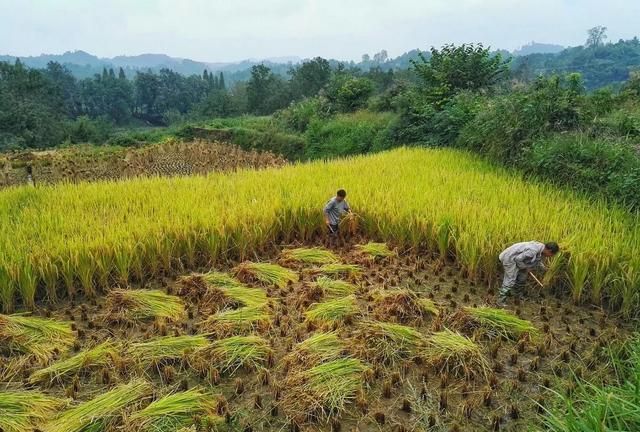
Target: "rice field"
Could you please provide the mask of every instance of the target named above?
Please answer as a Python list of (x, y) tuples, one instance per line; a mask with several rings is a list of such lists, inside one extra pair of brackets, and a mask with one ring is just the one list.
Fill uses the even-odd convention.
[[(589, 302), (633, 316), (640, 302), (640, 225), (636, 216), (586, 200), (552, 187), (529, 182), (456, 150), (402, 149), (375, 155), (328, 162), (318, 162), (262, 171), (244, 170), (193, 177), (160, 178), (9, 189), (0, 192), (0, 302), (5, 313), (18, 307), (33, 308), (37, 299), (72, 298), (80, 294), (99, 295), (117, 284), (139, 283), (232, 259), (243, 261), (266, 252), (274, 241), (311, 240), (323, 229), (321, 206), (339, 185), (348, 190), (350, 203), (357, 213), (360, 233), (368, 238), (390, 243), (389, 250), (376, 250), (376, 242), (360, 247), (363, 256), (384, 256), (397, 247), (410, 248), (461, 264), (470, 279), (493, 285), (499, 282), (498, 252), (513, 242), (533, 239), (558, 241), (564, 252), (549, 269), (544, 283), (569, 293), (575, 303)], [(346, 272), (356, 278), (358, 270), (328, 262), (315, 267), (329, 276)], [(266, 278), (279, 276), (262, 274)]]
[[(12, 416), (0, 416), (0, 429), (13, 432), (37, 430), (54, 432), (126, 430), (136, 432), (212, 431), (461, 430), (488, 431), (536, 429), (545, 421), (541, 415), (558, 401), (555, 393), (568, 394), (576, 388), (577, 376), (604, 383), (614, 375), (605, 358), (610, 342), (624, 339), (631, 334), (624, 322), (593, 308), (572, 304), (564, 295), (538, 291), (532, 283), (528, 288), (531, 301), (514, 303), (506, 310), (491, 309), (496, 289), (482, 281), (472, 281), (463, 265), (395, 248), (394, 255), (373, 259), (361, 250), (366, 241), (354, 239), (330, 251), (316, 243), (279, 246), (250, 261), (238, 258), (195, 273), (186, 272), (126, 289), (117, 288), (102, 296), (62, 298), (55, 304), (38, 303), (31, 314), (0, 315), (0, 410)], [(313, 257), (331, 257), (332, 264), (359, 269), (357, 281), (348, 282), (349, 272), (320, 273), (318, 259), (292, 259), (291, 249), (308, 258), (308, 249)], [(27, 340), (39, 349), (23, 349)]]

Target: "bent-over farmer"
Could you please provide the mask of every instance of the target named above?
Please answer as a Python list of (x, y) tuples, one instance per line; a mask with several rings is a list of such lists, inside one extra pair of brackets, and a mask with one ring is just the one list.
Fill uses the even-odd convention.
[(323, 211), (325, 224), (326, 224), (329, 231), (330, 239), (334, 239), (338, 237), (339, 225), (341, 219), (343, 215), (351, 211), (350, 207), (346, 200), (346, 192), (343, 188), (337, 191), (336, 196), (330, 199), (326, 204)]
[(536, 268), (544, 270), (545, 268), (542, 262), (544, 257), (551, 257), (557, 254), (559, 250), (558, 244), (554, 242), (543, 243), (536, 241), (515, 243), (503, 251), (499, 256), (504, 269), (504, 277), (502, 286), (499, 293), (498, 304), (504, 307), (507, 298), (513, 294), (519, 294), (525, 283), (529, 272)]

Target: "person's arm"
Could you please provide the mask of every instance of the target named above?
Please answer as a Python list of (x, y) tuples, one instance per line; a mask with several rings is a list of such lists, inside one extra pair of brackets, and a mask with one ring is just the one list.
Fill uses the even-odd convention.
[(538, 264), (537, 256), (537, 252), (533, 250), (524, 250), (521, 254), (517, 255), (514, 259), (518, 268), (525, 269), (530, 269), (535, 268)]
[(333, 209), (334, 204), (332, 200), (330, 200), (325, 206), (323, 210), (324, 220), (326, 225), (330, 225), (329, 215), (329, 211), (332, 209)]
[(347, 213), (351, 213), (351, 209), (350, 206), (346, 200), (345, 201), (345, 210)]

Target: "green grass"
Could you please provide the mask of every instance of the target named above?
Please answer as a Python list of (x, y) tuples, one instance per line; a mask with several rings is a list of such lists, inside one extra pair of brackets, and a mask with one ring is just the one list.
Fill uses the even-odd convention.
[(346, 297), (329, 300), (311, 305), (309, 309), (304, 314), (307, 320), (320, 323), (329, 323), (341, 321), (347, 317), (352, 316), (358, 311), (355, 296), (351, 295)]
[(285, 393), (282, 404), (287, 411), (296, 414), (303, 414), (304, 418), (321, 419), (344, 412), (348, 403), (354, 400), (356, 393), (363, 385), (363, 374), (368, 368), (358, 360), (353, 358), (345, 358), (327, 362), (299, 372), (288, 377), (285, 386)]
[(29, 382), (33, 384), (49, 380), (53, 381), (63, 377), (75, 374), (88, 369), (95, 369), (105, 367), (113, 368), (119, 358), (119, 354), (122, 350), (122, 346), (112, 341), (107, 341), (87, 350), (82, 351), (75, 355), (66, 359), (58, 361), (47, 367), (36, 371), (29, 376)]
[(55, 414), (58, 410), (64, 406), (65, 402), (55, 398), (38, 392), (30, 391), (0, 391), (0, 430), (4, 432), (24, 432), (37, 429), (41, 424)]
[(221, 372), (225, 372), (232, 374), (241, 368), (245, 368), (253, 370), (266, 363), (272, 353), (270, 346), (266, 340), (257, 336), (233, 336), (228, 338), (219, 340), (212, 342), (210, 347), (200, 352), (204, 357), (209, 359), (212, 364), (219, 368)]
[(317, 286), (321, 289), (325, 295), (332, 297), (342, 297), (347, 296), (353, 294), (357, 290), (357, 286), (348, 282), (340, 280), (335, 280), (329, 277), (325, 276), (320, 276), (316, 281)]
[(317, 247), (313, 248), (304, 248), (286, 249), (282, 251), (281, 258), (285, 261), (301, 262), (307, 264), (322, 264), (337, 263), (339, 260), (338, 256), (329, 250), (322, 248)]
[(298, 276), (296, 272), (278, 265), (269, 263), (262, 263), (244, 262), (236, 267), (235, 271), (239, 278), (251, 278), (268, 285), (273, 285), (282, 288), (286, 287), (289, 282), (298, 282)]
[(151, 384), (143, 380), (137, 379), (129, 383), (120, 385), (105, 393), (62, 412), (43, 427), (43, 432), (81, 432), (107, 429), (108, 425), (114, 423), (126, 408), (138, 403), (143, 399), (151, 395), (153, 389)]
[(546, 429), (553, 432), (630, 431), (640, 431), (640, 339), (637, 333), (631, 341), (623, 345), (621, 349), (607, 349), (607, 356), (611, 359), (602, 361), (609, 369), (615, 371), (616, 376), (614, 381), (606, 385), (598, 384), (582, 380), (577, 380), (577, 387), (571, 396), (553, 390), (555, 401), (544, 408), (543, 422)]
[(208, 414), (209, 423), (215, 417), (218, 423), (223, 423), (225, 419), (210, 414), (215, 412), (214, 402), (215, 398), (211, 395), (198, 388), (194, 388), (186, 391), (169, 394), (154, 401), (145, 408), (130, 415), (127, 419), (127, 424), (135, 430), (143, 432), (173, 432), (183, 427), (189, 427), (195, 423), (195, 417), (201, 417)]
[(0, 315), (0, 339), (1, 343), (0, 350), (6, 349), (9, 353), (17, 353), (34, 355), (39, 361), (47, 361), (52, 357), (55, 351), (64, 351), (73, 345), (76, 337), (71, 329), (70, 323), (66, 322), (32, 316), (18, 315)]
[(528, 335), (533, 338), (538, 337), (540, 333), (538, 329), (529, 321), (521, 319), (508, 311), (503, 309), (498, 309), (487, 307), (480, 307), (474, 308), (470, 307), (466, 307), (462, 310), (482, 326), (495, 333), (496, 336), (502, 336), (508, 338), (519, 338), (524, 335)]
[(185, 335), (181, 336), (172, 336), (160, 337), (146, 341), (132, 344), (129, 350), (135, 361), (142, 364), (146, 364), (155, 363), (164, 360), (178, 359), (182, 358), (185, 354), (194, 352), (210, 346), (210, 342), (205, 335)]

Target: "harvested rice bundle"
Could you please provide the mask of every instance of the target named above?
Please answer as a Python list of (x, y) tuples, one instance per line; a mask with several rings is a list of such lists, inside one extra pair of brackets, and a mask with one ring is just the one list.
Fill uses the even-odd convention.
[(325, 295), (332, 297), (341, 297), (350, 295), (354, 293), (357, 289), (356, 285), (350, 283), (345, 281), (332, 279), (326, 276), (320, 276), (316, 281), (316, 285), (322, 290)]
[(427, 341), (425, 336), (420, 332), (414, 328), (398, 324), (388, 323), (376, 321), (365, 321), (360, 324), (357, 335), (359, 355), (371, 362), (374, 362), (389, 366), (396, 366), (404, 360), (421, 355), (422, 349), (426, 347)]
[(463, 326), (474, 327), (481, 327), (486, 328), (491, 336), (496, 337), (502, 337), (510, 339), (518, 339), (524, 336), (535, 338), (539, 337), (540, 333), (538, 329), (529, 321), (521, 319), (510, 312), (506, 310), (487, 307), (465, 307), (455, 316), (454, 320), (460, 320)]
[(243, 306), (257, 308), (266, 306), (268, 302), (268, 298), (264, 290), (257, 288), (252, 288), (242, 285), (238, 286), (221, 288), (222, 293), (227, 297), (235, 302), (239, 306)]
[(81, 371), (89, 369), (99, 369), (105, 367), (113, 367), (117, 365), (122, 365), (122, 359), (119, 354), (122, 350), (122, 346), (112, 341), (107, 341), (88, 350), (83, 351), (69, 358), (54, 363), (46, 368), (34, 372), (29, 378), (29, 382), (33, 384), (43, 382), (47, 380), (56, 380), (66, 376), (74, 375)]
[(245, 282), (256, 281), (268, 285), (273, 285), (283, 289), (289, 282), (297, 282), (299, 278), (297, 273), (291, 270), (275, 264), (267, 263), (262, 263), (244, 262), (236, 267), (234, 270), (237, 277)]
[(312, 305), (304, 314), (308, 321), (314, 322), (320, 324), (324, 324), (342, 322), (346, 319), (353, 317), (358, 311), (355, 295), (351, 295), (346, 297), (330, 300)]
[(342, 264), (337, 263), (333, 264), (326, 264), (314, 270), (325, 275), (338, 276), (345, 275), (352, 278), (357, 278), (361, 276), (362, 272), (362, 268), (355, 264)]
[(293, 351), (284, 358), (302, 366), (309, 366), (337, 359), (342, 356), (345, 351), (346, 347), (342, 340), (341, 341), (336, 332), (319, 332), (299, 343), (295, 346)]
[(0, 431), (7, 432), (22, 432), (36, 429), (42, 423), (53, 415), (66, 404), (64, 401), (48, 396), (38, 392), (28, 391), (0, 391)]
[(218, 274), (225, 278), (225, 276), (239, 284), (236, 280), (225, 274), (221, 273), (210, 272), (208, 273), (196, 273), (178, 278), (178, 295), (187, 300), (188, 303), (197, 303), (202, 308), (208, 311), (213, 311), (217, 310), (220, 304), (224, 305), (225, 300), (224, 295), (218, 285), (211, 283), (208, 279), (211, 277), (216, 278)]
[(169, 394), (154, 401), (142, 410), (133, 413), (127, 420), (127, 430), (133, 430), (143, 432), (172, 432), (181, 428), (187, 428), (193, 426), (196, 420), (209, 426), (224, 424), (224, 418), (215, 415), (215, 397), (198, 388), (194, 388), (186, 391)]
[(373, 315), (380, 320), (393, 320), (402, 323), (407, 323), (423, 319), (425, 316), (433, 314), (438, 315), (439, 311), (433, 302), (419, 298), (415, 292), (407, 289), (400, 289), (384, 290), (378, 289), (371, 293), (373, 300)]
[(252, 370), (256, 369), (269, 361), (272, 355), (272, 350), (266, 340), (257, 336), (233, 336), (228, 338), (219, 340), (212, 342), (210, 346), (198, 352), (198, 356), (208, 360), (219, 368), (221, 372), (235, 373), (239, 368), (243, 367)]
[(324, 419), (331, 415), (338, 415), (346, 409), (347, 404), (355, 399), (357, 391), (361, 388), (363, 381), (363, 374), (369, 368), (355, 358), (344, 358), (323, 363), (312, 368), (289, 374), (285, 382), (285, 390), (282, 401), (282, 406), (289, 417), (306, 421), (315, 421)]
[(306, 248), (286, 249), (282, 251), (281, 258), (284, 263), (291, 262), (296, 262), (308, 264), (322, 264), (337, 263), (339, 260), (338, 256), (332, 252), (323, 248), (315, 247), (313, 248)]
[(164, 318), (172, 320), (179, 320), (183, 318), (185, 314), (184, 305), (182, 301), (179, 297), (170, 295), (158, 290), (138, 290), (116, 289), (108, 294), (105, 307), (107, 311), (105, 317), (111, 321), (134, 321), (143, 320), (151, 318)]
[(136, 343), (132, 344), (129, 350), (135, 362), (145, 365), (157, 363), (166, 360), (180, 359), (187, 354), (209, 347), (211, 343), (206, 335), (186, 335), (182, 336), (170, 336), (154, 338), (148, 341)]
[(254, 329), (268, 329), (271, 318), (271, 314), (262, 306), (241, 307), (242, 308), (223, 311), (210, 316), (203, 322), (203, 327), (217, 336), (222, 337), (228, 336), (240, 332), (248, 332)]
[(6, 349), (10, 355), (15, 352), (32, 355), (42, 362), (48, 361), (56, 351), (63, 351), (72, 346), (76, 338), (71, 328), (70, 323), (66, 322), (25, 315), (0, 315), (0, 351)]
[(455, 332), (446, 329), (433, 334), (426, 340), (426, 345), (422, 350), (422, 354), (429, 363), (442, 370), (446, 370), (458, 376), (472, 376), (479, 374), (486, 376), (488, 369), (488, 365), (479, 346), (469, 339)]
[(43, 432), (79, 432), (104, 430), (117, 421), (123, 410), (132, 405), (151, 395), (153, 389), (150, 383), (143, 380), (137, 379), (129, 383), (120, 385), (105, 393), (91, 400), (84, 402), (61, 413), (42, 428)]
[(386, 243), (380, 243), (370, 242), (363, 245), (356, 245), (356, 249), (362, 253), (368, 255), (371, 259), (392, 257), (398, 254), (394, 251), (390, 250)]

